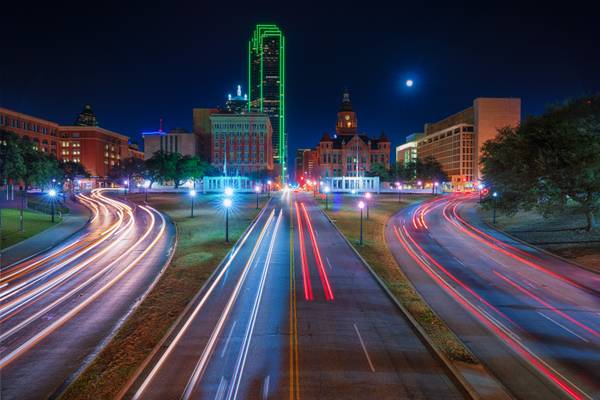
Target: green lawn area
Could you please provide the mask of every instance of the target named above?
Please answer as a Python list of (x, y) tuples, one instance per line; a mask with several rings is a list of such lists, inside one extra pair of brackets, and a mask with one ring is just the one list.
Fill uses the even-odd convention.
[(394, 296), (411, 314), (426, 332), (439, 349), (452, 361), (475, 364), (475, 359), (470, 352), (459, 339), (455, 336), (441, 319), (437, 317), (409, 282), (394, 258), (386, 244), (384, 229), (389, 218), (402, 208), (429, 197), (429, 196), (406, 195), (402, 196), (402, 202), (398, 202), (398, 197), (389, 195), (375, 195), (371, 202), (369, 220), (366, 220), (366, 208), (364, 212), (363, 227), (363, 245), (359, 246), (360, 219), (357, 205), (359, 198), (347, 196), (337, 196), (333, 202), (330, 197), (330, 209), (327, 213), (340, 230), (350, 241), (387, 286)]
[[(562, 213), (553, 215), (546, 218), (534, 211), (520, 211), (513, 215), (497, 214), (496, 227), (520, 239), (558, 255), (600, 272), (600, 228), (588, 233), (584, 228), (586, 224), (585, 217), (573, 205), (568, 205)], [(491, 211), (480, 209), (479, 212), (484, 221), (491, 224), (492, 220)]]
[[(199, 195), (195, 205), (195, 217), (190, 219), (190, 202), (188, 196), (173, 194), (161, 194), (151, 193), (149, 197), (149, 204), (169, 215), (177, 225), (178, 235), (178, 243), (172, 262), (151, 292), (124, 324), (113, 339), (86, 370), (68, 387), (62, 398), (67, 399), (107, 399), (115, 397), (166, 333), (186, 306), (257, 214), (255, 199), (254, 195), (245, 195), (236, 197), (230, 213), (230, 243), (224, 242), (224, 214), (220, 207), (220, 198), (213, 195)], [(129, 199), (144, 200), (142, 195), (130, 195)], [(261, 208), (267, 199), (263, 196), (261, 200)]]
[(52, 223), (50, 215), (28, 210), (24, 210), (23, 216), (24, 220), (24, 230), (20, 233), (20, 210), (16, 209), (1, 209), (2, 224), (0, 231), (0, 249), (4, 249), (35, 235), (59, 222), (61, 218), (55, 217), (55, 223)]

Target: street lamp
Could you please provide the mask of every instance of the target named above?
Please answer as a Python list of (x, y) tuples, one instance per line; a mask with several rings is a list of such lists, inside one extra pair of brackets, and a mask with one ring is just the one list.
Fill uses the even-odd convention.
[(326, 202), (326, 210), (328, 210), (328, 194), (330, 191), (330, 190), (329, 186), (325, 186), (324, 189), (325, 196)]
[(271, 197), (271, 187), (272, 181), (270, 180), (267, 181), (268, 187), (268, 197)]
[(398, 191), (398, 201), (400, 204), (401, 200), (401, 192), (402, 186), (400, 182), (396, 182), (396, 187)]
[(369, 200), (370, 200), (372, 196), (370, 192), (367, 192), (365, 195), (366, 211), (367, 211), (366, 216), (367, 221), (369, 218)]
[(422, 190), (422, 182), (420, 179), (417, 183), (417, 185), (421, 187)]
[(233, 195), (233, 189), (229, 187), (228, 187), (226, 188), (225, 188), (224, 192), (225, 196), (230, 197), (234, 196)]
[(433, 194), (436, 195), (437, 193), (437, 188), (439, 184), (439, 182), (435, 181), (437, 182), (434, 182), (432, 186)]
[(55, 211), (55, 205), (54, 203), (57, 193), (55, 189), (50, 189), (48, 193), (51, 203), (51, 222), (55, 223), (55, 215), (54, 217)]
[(189, 191), (189, 194), (191, 198), (191, 216), (193, 219), (194, 215), (194, 201), (196, 194), (197, 194), (195, 190), (194, 191), (193, 189)]
[(365, 207), (365, 203), (362, 201), (361, 200), (358, 204), (359, 210), (360, 208), (360, 244), (362, 247), (363, 243), (363, 208)]
[(494, 191), (492, 195), (493, 199), (493, 224), (496, 224), (496, 200), (498, 196), (498, 193)]
[(260, 188), (257, 184), (254, 189), (255, 189), (256, 197), (256, 208), (258, 211), (259, 205), (259, 196)]
[(232, 205), (232, 199), (230, 198), (226, 198), (222, 201), (226, 211), (225, 226), (225, 240), (228, 244), (229, 240), (229, 210)]
[(145, 200), (147, 203), (148, 199), (148, 189), (150, 185), (150, 181), (146, 180), (145, 180), (144, 184), (145, 192)]

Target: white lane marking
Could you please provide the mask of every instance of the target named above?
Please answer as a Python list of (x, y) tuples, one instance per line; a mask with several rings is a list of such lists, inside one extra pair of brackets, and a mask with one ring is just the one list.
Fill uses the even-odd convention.
[(375, 372), (375, 369), (368, 353), (365, 345), (360, 333), (356, 324), (354, 323), (353, 325), (357, 334), (358, 337), (364, 353), (368, 362), (370, 368), (372, 372)]
[(268, 398), (269, 389), (270, 375), (267, 375), (264, 380), (263, 387), (262, 395), (262, 399), (265, 400)]
[(326, 255), (326, 261), (330, 269), (332, 269), (332, 266), (330, 262), (328, 257)]
[(267, 254), (265, 260), (260, 282), (255, 299), (249, 323), (247, 327), (245, 335), (232, 379), (232, 383), (227, 398), (235, 400), (237, 397), (251, 341), (264, 289), (272, 255), (278, 232), (278, 229), (282, 219), (282, 210), (280, 210), (273, 232)]
[(222, 376), (219, 383), (217, 391), (215, 396), (215, 400), (222, 400), (227, 386), (227, 381), (224, 376)]
[(575, 336), (585, 342), (589, 342), (588, 340), (582, 337), (566, 327), (560, 323), (556, 321), (550, 317), (546, 315), (541, 312), (537, 312), (538, 314), (562, 328), (569, 333)]
[(226, 340), (225, 345), (221, 353), (221, 358), (223, 358), (225, 354), (227, 349), (234, 329), (236, 325), (237, 321), (234, 321), (231, 328), (228, 336)]
[[(195, 317), (202, 308), (208, 298), (232, 263), (238, 253), (240, 248), (242, 248), (247, 239), (254, 230), (258, 223), (254, 223), (241, 240), (239, 246), (235, 247), (226, 263), (222, 268), (216, 279), (212, 283), (210, 287), (205, 294), (169, 346), (155, 365), (138, 390), (133, 397), (134, 400), (140, 399), (144, 391), (158, 372), (181, 338), (187, 330)], [(266, 225), (270, 222), (273, 213), (272, 212), (262, 230), (266, 230)], [(261, 212), (257, 221), (260, 219)]]
[[(272, 223), (275, 210), (273, 209), (261, 232), (259, 237), (248, 259), (229, 299), (223, 311), (219, 320), (215, 326), (209, 339), (189, 379), (181, 399), (186, 400), (190, 399), (197, 384), (201, 378), (208, 363), (212, 355), (218, 339), (225, 323), (248, 275), (250, 269), (254, 262), (256, 256), (267, 231)], [(137, 392), (141, 395), (143, 387)]]

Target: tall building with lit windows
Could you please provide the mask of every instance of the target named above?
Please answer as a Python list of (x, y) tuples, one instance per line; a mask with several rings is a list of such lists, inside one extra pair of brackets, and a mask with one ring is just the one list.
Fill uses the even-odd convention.
[(425, 124), (424, 135), (417, 139), (417, 157), (422, 160), (428, 157), (433, 157), (439, 162), (450, 179), (453, 188), (473, 188), (482, 178), (480, 159), (483, 144), (497, 135), (498, 129), (506, 127), (516, 127), (521, 121), (521, 100), (517, 98), (476, 98), (470, 107), (434, 123)]
[(268, 114), (272, 128), (273, 161), (277, 170), (281, 177), (282, 182), (286, 181), (288, 173), (287, 162), (287, 137), (285, 121), (285, 37), (279, 28), (272, 24), (258, 24), (248, 44), (248, 96), (249, 100), (248, 105), (249, 111)]

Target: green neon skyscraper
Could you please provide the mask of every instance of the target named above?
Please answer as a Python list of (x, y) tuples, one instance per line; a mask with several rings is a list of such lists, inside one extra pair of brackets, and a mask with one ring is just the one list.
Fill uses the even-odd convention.
[(285, 183), (287, 176), (287, 137), (285, 121), (285, 38), (278, 26), (271, 24), (258, 24), (248, 44), (248, 80), (249, 99), (248, 106), (250, 111), (263, 112), (269, 116), (273, 131), (273, 150), (274, 162), (280, 169), (282, 183)]

